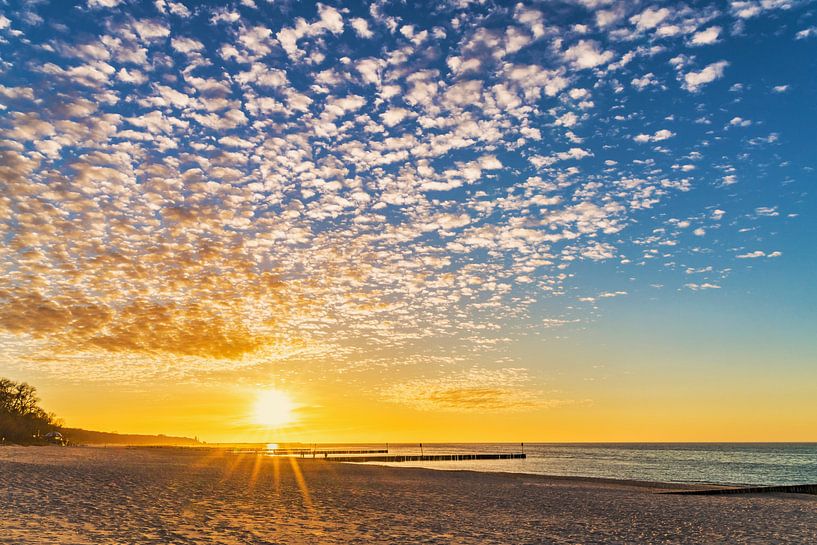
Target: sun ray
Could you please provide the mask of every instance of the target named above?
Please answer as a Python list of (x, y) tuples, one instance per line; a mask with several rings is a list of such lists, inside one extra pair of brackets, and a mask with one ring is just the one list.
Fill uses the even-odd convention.
[(251, 493), (254, 489), (261, 471), (261, 466), (263, 462), (264, 458), (263, 453), (258, 452), (260, 453), (256, 453), (255, 458), (248, 485), (248, 489)]
[(276, 495), (280, 495), (280, 460), (278, 456), (273, 456), (273, 482)]
[(290, 456), (289, 459), (298, 487), (303, 497), (304, 503), (308, 510), (312, 510), (313, 506), (307, 483), (306, 482), (297, 460), (294, 456)]

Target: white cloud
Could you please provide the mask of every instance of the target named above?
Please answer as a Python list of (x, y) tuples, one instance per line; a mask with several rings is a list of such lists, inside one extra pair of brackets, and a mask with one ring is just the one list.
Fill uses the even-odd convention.
[(595, 17), (596, 25), (600, 28), (605, 28), (614, 24), (623, 19), (626, 14), (626, 7), (622, 4), (618, 4), (609, 9), (601, 9), (596, 11)]
[(651, 135), (647, 134), (638, 134), (633, 138), (636, 142), (643, 143), (656, 142), (666, 140), (676, 135), (675, 133), (667, 129), (660, 129)]
[(5, 97), (9, 99), (20, 99), (22, 98), (30, 100), (34, 100), (34, 96), (33, 89), (29, 87), (7, 87), (0, 84), (0, 95)]
[(111, 8), (115, 7), (120, 4), (123, 0), (88, 0), (88, 6), (92, 8)]
[(133, 23), (134, 28), (142, 40), (147, 41), (152, 41), (167, 37), (170, 33), (170, 29), (160, 21), (152, 20), (138, 20)]
[(769, 258), (775, 258), (781, 256), (782, 252), (778, 251), (774, 251), (769, 253), (763, 251), (757, 250), (735, 256), (739, 259), (746, 259)]
[(591, 68), (607, 63), (612, 59), (614, 55), (611, 51), (605, 51), (601, 50), (598, 42), (591, 40), (581, 40), (576, 44), (569, 48), (564, 53), (564, 58), (572, 63), (575, 67), (580, 69)]
[(183, 4), (179, 2), (168, 1), (158, 0), (157, 5), (164, 4), (169, 12), (174, 15), (181, 17), (188, 17), (192, 14), (187, 7)]
[(812, 26), (797, 32), (794, 39), (800, 40), (809, 38), (813, 36), (817, 36), (817, 26)]
[(335, 34), (343, 32), (344, 25), (342, 16), (338, 10), (331, 6), (328, 6), (318, 3), (318, 9), (320, 20), (317, 24)]
[(350, 23), (357, 35), (362, 38), (366, 39), (370, 38), (374, 36), (374, 32), (370, 30), (368, 23), (365, 19), (361, 18), (350, 18)]
[(537, 9), (526, 7), (521, 2), (516, 4), (514, 11), (514, 17), (519, 23), (527, 26), (533, 35), (534, 39), (539, 39), (545, 34), (544, 17), (543, 13)]
[(684, 88), (692, 92), (697, 92), (701, 86), (712, 82), (723, 77), (725, 68), (730, 64), (726, 61), (719, 61), (706, 66), (703, 70), (689, 72), (684, 75)]
[(720, 289), (721, 286), (711, 283), (688, 283), (684, 286), (694, 291), (713, 289)]
[(481, 168), (487, 170), (492, 170), (501, 169), (503, 166), (501, 162), (493, 155), (485, 155), (479, 158), (479, 163)]
[(183, 37), (178, 38), (174, 37), (171, 40), (171, 45), (174, 50), (183, 53), (189, 53), (202, 50), (205, 46), (199, 41), (191, 38)]
[(714, 26), (695, 33), (690, 40), (690, 44), (697, 46), (708, 45), (717, 42), (722, 28)]
[(648, 30), (656, 27), (668, 17), (671, 13), (668, 8), (662, 8), (658, 9), (652, 8), (648, 8), (639, 14), (635, 15), (630, 18), (630, 22), (635, 25), (640, 30)]
[(302, 19), (298, 19), (295, 27), (283, 27), (276, 35), (276, 37), (287, 54), (293, 61), (299, 60), (305, 53), (298, 46), (298, 41), (306, 37), (314, 36), (318, 36), (328, 31), (334, 34), (341, 34), (344, 26), (342, 14), (333, 7), (318, 3), (319, 19), (313, 23), (307, 23)]
[(414, 115), (411, 111), (404, 108), (396, 107), (392, 107), (381, 114), (381, 119), (386, 126), (391, 127), (398, 124), (408, 117)]
[(566, 151), (555, 153), (549, 156), (534, 155), (530, 157), (530, 161), (535, 167), (540, 168), (545, 166), (549, 166), (559, 161), (572, 160), (579, 160), (584, 158), (593, 156), (593, 153), (582, 148), (574, 147)]
[(765, 11), (775, 9), (790, 9), (794, 4), (794, 0), (733, 0), (730, 5), (730, 10), (734, 16), (743, 19), (751, 18), (757, 16)]
[(250, 70), (238, 73), (235, 77), (235, 80), (241, 83), (254, 83), (260, 86), (273, 88), (285, 86), (288, 81), (285, 71), (275, 68), (270, 68), (265, 64), (258, 62), (254, 62), (251, 66)]
[(642, 90), (649, 86), (654, 86), (658, 85), (658, 81), (656, 79), (654, 74), (650, 72), (639, 78), (634, 78), (631, 82), (632, 85), (639, 90)]
[(365, 83), (379, 85), (381, 80), (380, 75), (380, 71), (382, 68), (383, 63), (381, 60), (372, 58), (365, 58), (358, 61), (355, 66), (356, 70), (360, 73)]
[(572, 127), (577, 124), (578, 118), (573, 112), (568, 112), (556, 119), (555, 124), (561, 126), (568, 127)]

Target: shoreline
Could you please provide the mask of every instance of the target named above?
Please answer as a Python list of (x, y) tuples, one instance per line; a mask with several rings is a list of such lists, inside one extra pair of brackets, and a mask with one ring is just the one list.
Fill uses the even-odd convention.
[[(817, 483), (805, 482), (790, 485), (743, 483), (732, 483), (701, 481), (672, 481), (628, 479), (582, 475), (547, 474), (528, 472), (470, 469), (466, 468), (429, 467), (416, 465), (412, 462), (361, 462), (328, 460), (318, 457), (290, 455), (281, 455), (273, 456), (267, 455), (265, 459), (277, 458), (281, 460), (294, 459), (301, 463), (331, 463), (367, 467), (379, 467), (403, 470), (414, 469), (450, 473), (469, 473), (479, 475), (542, 477), (549, 479), (592, 483), (596, 482), (616, 484), (646, 488), (710, 489), (732, 489), (740, 487), (749, 488), (795, 486), (817, 486)], [(230, 452), (231, 447), (211, 445), (194, 446), (188, 445), (124, 445), (120, 444), (100, 445), (73, 445), (65, 447), (50, 445), (14, 445), (6, 444), (5, 447), (27, 449), (31, 448), (72, 449), (130, 450), (196, 452), (217, 452), (237, 457), (256, 456), (263, 453), (252, 452), (238, 453)], [(813, 444), (811, 443), (780, 443), (784, 444)], [(448, 462), (437, 462), (443, 464)]]
[(321, 460), (228, 455), (223, 449), (155, 448), (0, 448), (0, 509), (4, 514), (4, 543), (19, 545), (125, 543), (131, 544), (340, 543), (572, 544), (635, 543), (817, 543), (817, 497), (799, 494), (765, 494), (704, 496), (660, 494), (697, 488), (691, 485), (592, 478), (393, 467), (372, 464), (328, 463)]
[(228, 456), (249, 458), (261, 455), (266, 461), (276, 458), (281, 461), (293, 459), (300, 464), (339, 464), (357, 467), (368, 467), (387, 468), (397, 470), (407, 470), (497, 476), (542, 478), (546, 479), (605, 484), (612, 484), (642, 488), (677, 488), (681, 489), (702, 487), (717, 488), (728, 488), (732, 486), (718, 483), (701, 483), (623, 479), (603, 477), (532, 473), (488, 470), (460, 469), (437, 467), (425, 467), (398, 463), (335, 461), (318, 458), (285, 455), (267, 456), (257, 453), (231, 453), (227, 447), (204, 446), (126, 445), (114, 444), (110, 445), (74, 445), (66, 447), (59, 447), (48, 445), (5, 445), (12, 448), (29, 449), (43, 448), (64, 450), (79, 449), (119, 450), (172, 451), (188, 452), (197, 451), (222, 452)]

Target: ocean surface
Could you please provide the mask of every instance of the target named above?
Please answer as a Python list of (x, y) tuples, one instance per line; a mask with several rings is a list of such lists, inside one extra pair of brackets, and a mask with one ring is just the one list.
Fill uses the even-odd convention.
[[(817, 443), (683, 443), (679, 444), (661, 443), (587, 444), (521, 443), (422, 444), (422, 452), (426, 454), (518, 452), (524, 451), (528, 457), (523, 460), (483, 460), (473, 461), (377, 463), (402, 467), (420, 467), (444, 470), (462, 470), (593, 477), (663, 482), (770, 485), (817, 483)], [(421, 454), (420, 444), (388, 444), (389, 454)], [(350, 448), (385, 448), (384, 444), (346, 445)], [(318, 450), (328, 445), (317, 445)]]

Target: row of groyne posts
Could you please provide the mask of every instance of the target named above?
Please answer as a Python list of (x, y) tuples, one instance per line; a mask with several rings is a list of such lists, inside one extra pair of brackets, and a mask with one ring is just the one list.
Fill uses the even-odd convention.
[(421, 453), (391, 454), (388, 442), (384, 448), (318, 448), (316, 443), (310, 448), (288, 448), (234, 449), (232, 453), (256, 453), (277, 456), (285, 456), (305, 458), (318, 458), (334, 462), (404, 462), (427, 461), (456, 461), (479, 460), (525, 459), (524, 443), (520, 443), (520, 451), (514, 452), (437, 453), (426, 454), (423, 443), (418, 444)]

